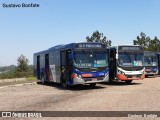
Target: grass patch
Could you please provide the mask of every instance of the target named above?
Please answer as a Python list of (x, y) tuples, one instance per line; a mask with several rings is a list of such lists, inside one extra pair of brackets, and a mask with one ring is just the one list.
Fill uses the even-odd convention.
[(26, 79), (29, 81), (34, 81), (38, 79), (36, 78), (32, 76), (33, 77), (27, 77)]

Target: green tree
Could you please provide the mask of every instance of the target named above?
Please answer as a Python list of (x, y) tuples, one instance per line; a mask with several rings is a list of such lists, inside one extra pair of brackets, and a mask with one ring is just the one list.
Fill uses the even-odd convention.
[(133, 40), (133, 44), (135, 45), (139, 45), (143, 47), (145, 49), (143, 50), (148, 50), (150, 41), (150, 37), (146, 36), (146, 34), (142, 32), (141, 31), (140, 36), (137, 36), (137, 40)]
[(17, 66), (17, 71), (22, 72), (27, 72), (29, 70), (29, 66), (28, 65), (29, 61), (24, 55), (20, 55), (22, 56), (18, 57), (17, 61), (18, 63), (17, 62), (18, 68)]
[(149, 46), (148, 50), (154, 52), (159, 52), (160, 50), (160, 40), (156, 37), (152, 40), (150, 40), (149, 45)]
[(137, 36), (137, 40), (133, 40), (133, 44), (136, 45), (141, 45), (144, 49), (146, 51), (159, 52), (160, 50), (160, 41), (155, 35), (154, 39), (150, 39), (150, 37), (147, 37), (145, 33), (141, 32), (140, 35), (141, 36)]
[(87, 36), (86, 38), (87, 42), (99, 42), (105, 44), (107, 46), (111, 46), (111, 42), (112, 44), (111, 40), (107, 40), (106, 36), (103, 36), (103, 33), (100, 33), (100, 32), (96, 30), (97, 31), (94, 31), (91, 37)]

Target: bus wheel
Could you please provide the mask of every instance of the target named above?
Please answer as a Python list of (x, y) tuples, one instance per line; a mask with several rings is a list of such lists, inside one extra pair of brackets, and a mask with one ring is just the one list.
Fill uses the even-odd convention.
[(91, 83), (90, 85), (91, 87), (95, 87), (96, 85), (96, 83)]
[(125, 83), (127, 84), (131, 84), (132, 80), (126, 80)]
[(41, 83), (44, 84), (45, 84), (45, 79), (43, 73), (41, 76)]
[(67, 87), (67, 83), (66, 85), (65, 81), (62, 82), (62, 87), (66, 89)]

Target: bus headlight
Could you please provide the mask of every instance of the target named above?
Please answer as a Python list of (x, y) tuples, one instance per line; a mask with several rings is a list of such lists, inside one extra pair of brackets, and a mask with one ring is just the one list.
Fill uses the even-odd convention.
[(71, 76), (71, 78), (76, 78), (77, 77), (82, 78), (82, 76), (76, 73), (73, 73)]
[(82, 78), (82, 76), (80, 75), (77, 76), (80, 78)]
[(125, 73), (119, 70), (118, 69), (118, 73), (124, 75), (125, 75)]

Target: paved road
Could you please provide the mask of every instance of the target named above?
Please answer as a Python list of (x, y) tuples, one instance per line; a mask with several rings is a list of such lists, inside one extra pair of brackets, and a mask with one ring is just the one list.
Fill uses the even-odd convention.
[(66, 90), (62, 89), (59, 84), (37, 85), (30, 85), (14, 87), (11, 87), (0, 89), (0, 111), (32, 111), (36, 110), (41, 111), (160, 111), (160, 77), (154, 77), (152, 78), (147, 78), (143, 80), (139, 81), (134, 81), (131, 85), (127, 85), (122, 82), (110, 84), (97, 84), (97, 86), (93, 88), (88, 85), (80, 86), (73, 86)]

